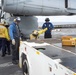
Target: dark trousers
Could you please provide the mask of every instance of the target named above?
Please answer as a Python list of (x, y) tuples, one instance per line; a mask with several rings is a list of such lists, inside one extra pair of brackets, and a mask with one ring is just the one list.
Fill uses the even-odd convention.
[(12, 61), (20, 60), (19, 59), (19, 52), (20, 40), (19, 39), (15, 39), (15, 44), (14, 46), (11, 41), (11, 45), (12, 55)]
[(6, 50), (8, 53), (9, 55), (11, 51), (10, 46), (10, 41), (6, 40)]
[(2, 55), (5, 55), (5, 51), (6, 43), (6, 39), (4, 38), (0, 38), (1, 44), (0, 42), (1, 47), (0, 47), (2, 50)]
[(51, 33), (45, 33), (44, 36), (44, 38), (52, 38), (52, 37)]
[(0, 37), (0, 51), (2, 47), (2, 39)]

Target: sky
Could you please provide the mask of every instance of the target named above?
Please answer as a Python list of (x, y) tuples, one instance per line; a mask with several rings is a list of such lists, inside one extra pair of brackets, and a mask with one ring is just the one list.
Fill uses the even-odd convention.
[(47, 18), (49, 18), (51, 23), (54, 25), (61, 25), (72, 24), (70, 25), (76, 24), (76, 15), (72, 15), (74, 16), (36, 16), (38, 19), (38, 25), (41, 26), (42, 26), (45, 21), (45, 18), (49, 17)]
[(1, 0), (0, 0), (0, 4), (1, 4)]
[(49, 18), (51, 22), (76, 22), (76, 15), (72, 16), (35, 16), (38, 18), (38, 22), (44, 22), (46, 20), (44, 19), (48, 17)]

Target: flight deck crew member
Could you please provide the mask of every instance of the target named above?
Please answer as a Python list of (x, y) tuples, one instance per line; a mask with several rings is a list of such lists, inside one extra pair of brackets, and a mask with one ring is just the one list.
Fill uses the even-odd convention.
[(52, 36), (51, 32), (54, 27), (52, 23), (48, 21), (51, 21), (49, 20), (51, 19), (47, 18), (46, 17), (45, 22), (42, 27), (42, 29), (47, 28), (47, 30), (44, 35), (44, 38), (52, 38)]
[(2, 44), (2, 40), (0, 38), (0, 50), (1, 52)]
[(18, 26), (21, 20), (20, 16), (19, 18), (18, 16), (15, 20), (14, 18), (14, 21), (11, 25), (10, 23), (9, 29), (9, 33), (11, 41), (12, 54), (12, 63), (14, 64), (18, 64), (17, 60), (19, 60), (19, 51), (20, 39), (20, 31), (19, 33), (20, 29), (19, 31), (19, 26)]
[[(10, 44), (10, 40), (8, 40), (6, 38), (6, 54), (7, 52), (9, 56), (11, 53)], [(9, 39), (10, 39), (9, 32), (9, 28), (8, 30), (9, 24), (7, 21), (5, 24), (6, 29), (7, 28)]]
[(0, 44), (1, 44), (2, 56), (3, 58), (5, 55), (5, 51), (6, 43), (6, 39), (9, 40), (10, 40), (9, 37), (7, 29), (4, 25), (6, 23), (2, 23), (1, 25), (0, 23), (0, 42), (1, 40)]

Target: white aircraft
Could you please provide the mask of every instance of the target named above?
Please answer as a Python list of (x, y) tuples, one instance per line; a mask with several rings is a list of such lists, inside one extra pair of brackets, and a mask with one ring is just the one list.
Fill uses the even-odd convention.
[[(42, 16), (46, 15), (44, 16), (55, 15), (75, 15), (76, 13), (76, 9), (75, 4), (76, 6), (76, 0), (1, 0), (1, 7), (3, 8), (1, 8), (3, 12), (7, 12), (4, 16), (5, 20), (6, 19), (11, 23), (16, 16), (21, 16), (22, 19), (20, 27), (21, 27), (23, 33), (26, 34), (27, 37), (29, 37), (29, 34), (34, 30), (38, 29), (38, 27), (37, 18), (32, 16), (37, 16), (40, 15)], [(10, 14), (11, 15), (8, 14), (9, 12)]]
[(76, 0), (10, 0), (12, 1), (6, 0), (2, 0), (2, 9), (6, 12), (16, 15), (25, 15), (30, 16), (35, 15), (33, 16), (38, 15), (63, 15), (76, 14), (76, 9), (75, 4), (76, 6)]

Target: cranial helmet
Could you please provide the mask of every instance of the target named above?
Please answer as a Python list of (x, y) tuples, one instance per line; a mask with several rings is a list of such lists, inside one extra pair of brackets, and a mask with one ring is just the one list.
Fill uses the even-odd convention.
[(1, 24), (5, 24), (5, 22), (6, 24), (5, 19), (1, 19)]
[(22, 20), (20, 19), (22, 18), (18, 17), (13, 20), (19, 22)]
[(38, 31), (36, 30), (34, 30), (32, 34), (35, 36), (38, 36)]
[(48, 18), (46, 18), (45, 21), (50, 21), (50, 19)]
[(5, 24), (6, 26), (10, 24), (6, 21)]

